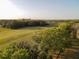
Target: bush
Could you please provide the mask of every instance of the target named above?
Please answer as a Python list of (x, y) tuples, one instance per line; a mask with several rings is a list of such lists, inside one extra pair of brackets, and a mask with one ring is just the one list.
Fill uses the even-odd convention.
[[(0, 59), (28, 59), (29, 58), (29, 52), (28, 52), (28, 48), (26, 48), (27, 45), (25, 46), (25, 43), (22, 44), (20, 47), (18, 46), (19, 43), (13, 43), (13, 44), (11, 44), (11, 45), (3, 49), (0, 51)], [(23, 46), (22, 48), (21, 46)], [(26, 44), (27, 44), (27, 43)]]
[(40, 47), (41, 51), (47, 51), (48, 55), (50, 51), (50, 55), (52, 56), (54, 52), (55, 54), (58, 50), (59, 51), (59, 55), (58, 53), (59, 56), (63, 51), (64, 53), (64, 49), (72, 46), (68, 44), (71, 44), (70, 39), (71, 41), (70, 36), (71, 32), (70, 34), (71, 30), (70, 32), (70, 27), (72, 23), (63, 23), (59, 24), (59, 26), (54, 28), (53, 28), (42, 31), (34, 37), (35, 43), (36, 41), (39, 47)]
[(11, 59), (28, 59), (29, 58), (29, 54), (27, 50), (25, 49), (19, 49), (19, 50), (14, 52), (11, 57)]

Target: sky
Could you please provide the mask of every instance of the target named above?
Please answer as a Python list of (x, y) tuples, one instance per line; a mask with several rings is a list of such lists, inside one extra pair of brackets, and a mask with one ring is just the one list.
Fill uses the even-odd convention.
[(0, 0), (0, 17), (1, 19), (4, 18), (2, 19), (7, 18), (25, 18), (40, 19), (79, 19), (79, 0)]

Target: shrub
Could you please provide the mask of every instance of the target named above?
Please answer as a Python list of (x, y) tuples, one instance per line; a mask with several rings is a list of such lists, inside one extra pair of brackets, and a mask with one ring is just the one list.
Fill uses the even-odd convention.
[(29, 54), (27, 50), (25, 49), (19, 49), (19, 50), (14, 52), (11, 57), (11, 59), (28, 59), (29, 58)]
[[(52, 52), (50, 53), (52, 57), (53, 53), (56, 53), (54, 52), (59, 51), (59, 54), (57, 55), (59, 55), (63, 52), (65, 48), (71, 47), (72, 46), (68, 44), (70, 44), (70, 36), (71, 32), (70, 34), (71, 30), (70, 32), (70, 27), (72, 23), (63, 23), (59, 24), (59, 26), (54, 28), (53, 28), (42, 31), (34, 37), (35, 43), (36, 41), (42, 51), (47, 51), (47, 53)], [(58, 58), (58, 57), (57, 56), (57, 58)]]

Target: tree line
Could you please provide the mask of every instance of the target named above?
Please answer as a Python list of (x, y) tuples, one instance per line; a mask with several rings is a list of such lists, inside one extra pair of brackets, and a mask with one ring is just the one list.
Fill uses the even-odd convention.
[(24, 20), (0, 20), (0, 26), (3, 27), (7, 28), (16, 29), (26, 27), (32, 27), (41, 26), (45, 26), (49, 25), (48, 22), (41, 20), (28, 20), (30, 21)]

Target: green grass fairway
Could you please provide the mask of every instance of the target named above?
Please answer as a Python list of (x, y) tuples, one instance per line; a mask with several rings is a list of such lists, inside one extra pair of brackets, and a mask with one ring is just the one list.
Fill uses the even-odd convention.
[(5, 47), (11, 43), (14, 42), (18, 42), (22, 40), (25, 41), (23, 40), (31, 41), (32, 35), (36, 35), (34, 33), (38, 32), (38, 31), (48, 28), (46, 27), (42, 28), (44, 27), (30, 27), (32, 28), (28, 27), (30, 28), (17, 29), (16, 30), (12, 29), (0, 28), (0, 48)]

